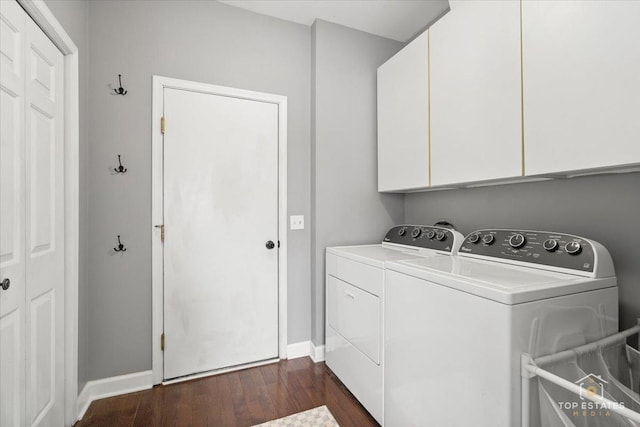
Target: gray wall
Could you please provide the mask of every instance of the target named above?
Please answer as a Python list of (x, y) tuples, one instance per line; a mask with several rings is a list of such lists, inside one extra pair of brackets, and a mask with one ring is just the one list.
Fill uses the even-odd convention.
[(638, 248), (640, 240), (640, 173), (593, 176), (561, 180), (480, 188), (443, 191), (407, 195), (405, 199), (405, 222), (430, 224), (442, 218), (448, 219), (464, 234), (483, 228), (519, 228), (566, 232), (593, 239), (603, 244), (610, 251), (618, 275), (621, 328), (631, 327), (636, 323), (635, 319), (640, 316), (640, 252)]
[(324, 270), (325, 248), (334, 245), (371, 243), (381, 241), (386, 229), (403, 220), (403, 196), (377, 193), (376, 86), (376, 69), (402, 47), (400, 43), (324, 21), (317, 20), (312, 28), (312, 183), (311, 187), (312, 207), (311, 267), (312, 293), (312, 339), (315, 344), (324, 344)]
[[(88, 350), (89, 380), (151, 369), (151, 102), (152, 74), (284, 95), (288, 96), (288, 192), (289, 214), (303, 214), (309, 218), (310, 154), (310, 28), (211, 1), (89, 1), (90, 51), (89, 109), (90, 115), (90, 151), (88, 161), (89, 242), (87, 248), (90, 283), (87, 306), (90, 330)], [(289, 231), (288, 306), (289, 343), (310, 340), (310, 290), (309, 285), (310, 231)], [(112, 96), (110, 85), (117, 84), (118, 73), (123, 74), (123, 86), (130, 91), (126, 96)], [(130, 169), (125, 175), (111, 176), (110, 169), (117, 163), (116, 154), (122, 154), (124, 165)], [(129, 250), (123, 255), (109, 254), (118, 233)]]
[(80, 230), (79, 291), (79, 339), (78, 382), (79, 390), (85, 385), (88, 379), (88, 340), (89, 336), (88, 307), (88, 275), (86, 257), (88, 230), (88, 157), (89, 153), (88, 140), (88, 115), (87, 111), (88, 101), (87, 83), (88, 79), (88, 50), (89, 46), (88, 17), (88, 3), (84, 1), (68, 0), (46, 0), (47, 5), (77, 46), (79, 51), (79, 88), (80, 128), (79, 133), (80, 179), (79, 198), (80, 202), (79, 223)]

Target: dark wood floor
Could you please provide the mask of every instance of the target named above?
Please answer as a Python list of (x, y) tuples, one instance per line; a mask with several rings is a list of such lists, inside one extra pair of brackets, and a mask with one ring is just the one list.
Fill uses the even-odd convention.
[(82, 420), (75, 427), (96, 426), (241, 426), (250, 426), (323, 405), (327, 406), (341, 427), (356, 427), (379, 426), (376, 422), (327, 367), (323, 362), (315, 364), (307, 357), (166, 386), (157, 386), (150, 390), (100, 400), (93, 402)]

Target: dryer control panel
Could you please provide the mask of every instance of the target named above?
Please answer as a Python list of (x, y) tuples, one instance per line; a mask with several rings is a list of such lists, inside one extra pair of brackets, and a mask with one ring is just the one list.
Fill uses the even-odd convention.
[(400, 225), (392, 228), (388, 231), (383, 240), (383, 243), (390, 243), (452, 253), (457, 247), (462, 239), (462, 235), (456, 231), (445, 227), (417, 225)]
[(495, 230), (478, 230), (466, 236), (459, 251), (460, 254), (469, 254), (535, 264), (545, 266), (588, 272), (594, 272), (596, 261), (596, 249), (592, 241), (578, 236), (560, 233), (523, 230), (509, 230), (497, 229)]

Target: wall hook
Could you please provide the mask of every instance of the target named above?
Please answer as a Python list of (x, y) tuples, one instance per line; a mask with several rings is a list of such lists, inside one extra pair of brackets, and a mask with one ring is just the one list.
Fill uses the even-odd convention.
[(127, 250), (121, 242), (120, 239), (120, 235), (118, 235), (117, 238), (118, 242), (118, 246), (115, 248), (113, 248), (115, 252), (123, 252)]
[(114, 170), (116, 173), (120, 173), (122, 174), (126, 173), (128, 169), (123, 167), (122, 163), (121, 162), (121, 156), (122, 155), (118, 154), (118, 159), (119, 165), (116, 169), (115, 167)]
[(114, 90), (115, 94), (120, 95), (125, 95), (129, 92), (122, 87), (121, 78), (121, 74), (119, 74), (119, 88), (115, 89)]

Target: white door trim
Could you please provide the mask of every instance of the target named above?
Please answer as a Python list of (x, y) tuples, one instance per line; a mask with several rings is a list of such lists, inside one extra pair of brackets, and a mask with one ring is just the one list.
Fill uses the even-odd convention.
[(79, 262), (78, 258), (79, 248), (79, 77), (78, 48), (46, 5), (43, 0), (18, 0), (19, 4), (51, 40), (64, 56), (64, 158), (65, 170), (64, 174), (65, 248), (65, 355), (64, 365), (65, 373), (64, 419), (67, 426), (73, 425), (78, 418), (77, 406), (78, 394), (78, 276)]
[[(152, 225), (153, 229), (152, 234), (152, 368), (154, 385), (163, 383), (163, 353), (160, 347), (160, 337), (163, 332), (163, 249), (159, 230), (154, 226), (163, 223), (163, 157), (162, 134), (160, 128), (160, 121), (163, 114), (163, 89), (169, 88), (216, 95), (220, 95), (271, 103), (278, 105), (278, 183), (278, 232), (280, 244), (278, 262), (278, 278), (279, 306), (278, 310), (279, 338), (279, 359), (286, 359), (287, 337), (287, 213), (287, 97), (283, 96), (226, 87), (153, 75), (152, 86)], [(168, 121), (167, 130), (171, 126)]]

